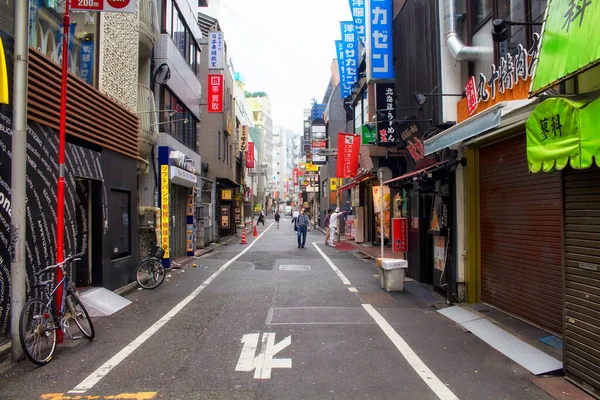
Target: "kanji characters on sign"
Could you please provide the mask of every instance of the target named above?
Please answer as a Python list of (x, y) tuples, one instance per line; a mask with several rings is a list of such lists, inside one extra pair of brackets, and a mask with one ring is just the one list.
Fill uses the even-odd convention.
[(208, 74), (208, 102), (207, 104), (209, 113), (221, 113), (223, 110), (223, 75), (219, 74)]

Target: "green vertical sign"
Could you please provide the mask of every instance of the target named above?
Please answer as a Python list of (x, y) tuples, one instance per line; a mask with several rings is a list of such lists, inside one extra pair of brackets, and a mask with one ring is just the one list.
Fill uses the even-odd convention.
[(370, 125), (364, 124), (366, 125), (362, 125), (361, 140), (361, 144), (363, 145), (372, 144), (376, 141), (377, 137), (376, 130), (376, 125), (374, 124)]
[(600, 63), (600, 4), (599, 0), (550, 0), (548, 5), (547, 16), (544, 26), (540, 46), (539, 57), (531, 87), (530, 94), (536, 94), (549, 88), (567, 79), (573, 75), (594, 65)]

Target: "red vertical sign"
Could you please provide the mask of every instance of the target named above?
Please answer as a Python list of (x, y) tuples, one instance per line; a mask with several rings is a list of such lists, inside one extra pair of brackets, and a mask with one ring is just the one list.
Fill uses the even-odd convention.
[(407, 222), (407, 218), (393, 218), (392, 221), (393, 248), (393, 252), (407, 252), (407, 230), (408, 226)]
[(248, 145), (248, 149), (246, 153), (246, 167), (249, 168), (254, 168), (254, 143), (249, 141)]
[(471, 76), (466, 85), (465, 90), (466, 97), (467, 101), (468, 114), (471, 115), (477, 110), (478, 104), (478, 99), (477, 95), (475, 77)]
[(219, 113), (223, 111), (223, 75), (219, 74), (208, 74), (208, 113)]
[(299, 175), (298, 168), (294, 168), (293, 171), (293, 186), (298, 186), (299, 180)]
[(360, 154), (360, 145), (361, 139), (360, 135), (356, 135), (347, 133), (340, 133), (338, 135), (338, 151), (336, 171), (336, 176), (339, 178), (349, 178), (357, 176), (358, 163)]

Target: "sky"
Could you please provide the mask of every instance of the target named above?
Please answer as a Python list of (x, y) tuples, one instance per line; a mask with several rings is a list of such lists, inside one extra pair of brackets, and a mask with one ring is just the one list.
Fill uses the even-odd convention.
[(262, 91), (266, 92), (271, 100), (273, 111), (273, 124), (302, 133), (303, 110), (310, 108), (313, 99), (322, 102), (331, 74), (331, 64), (336, 55), (334, 41), (340, 39), (339, 21), (351, 20), (349, 0), (208, 0), (209, 8), (199, 8), (200, 12), (218, 19), (226, 41), (229, 55), (235, 70), (245, 78), (247, 91), (255, 92)]

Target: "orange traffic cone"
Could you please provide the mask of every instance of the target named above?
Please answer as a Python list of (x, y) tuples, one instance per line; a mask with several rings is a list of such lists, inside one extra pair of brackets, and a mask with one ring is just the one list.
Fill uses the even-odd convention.
[(245, 230), (244, 228), (242, 231), (241, 242), (241, 244), (247, 244)]
[(257, 230), (257, 226), (255, 225), (254, 224), (253, 235), (254, 237), (258, 236)]

